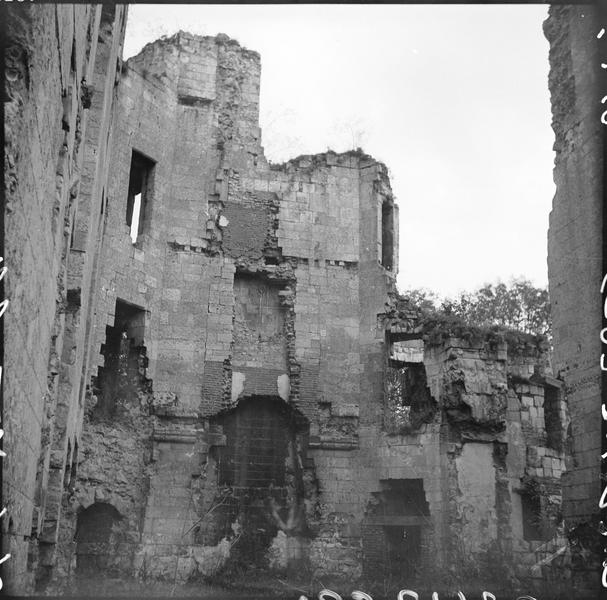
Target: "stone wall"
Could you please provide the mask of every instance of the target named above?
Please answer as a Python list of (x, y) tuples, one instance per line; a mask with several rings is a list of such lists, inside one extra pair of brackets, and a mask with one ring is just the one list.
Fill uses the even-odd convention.
[(603, 155), (599, 100), (602, 96), (599, 82), (604, 73), (601, 69), (597, 35), (601, 27), (596, 6), (553, 6), (544, 25), (545, 34), (550, 44), (550, 85), (556, 153), (554, 176), (556, 194), (553, 201), (548, 238), (548, 259), (550, 290), (554, 328), (554, 367), (563, 379), (571, 417), (570, 441), (572, 445), (573, 463), (563, 477), (564, 512), (573, 549), (578, 554), (576, 579), (580, 590), (592, 594), (598, 581), (602, 543), (595, 529), (598, 519), (598, 499), (602, 491), (600, 482), (601, 422), (599, 416), (600, 396), (600, 344), (601, 314), (599, 296), (601, 277), (603, 202)]
[(13, 555), (3, 566), (5, 589), (16, 594), (32, 590), (36, 564), (43, 569), (53, 564), (65, 482), (71, 469), (82, 420), (82, 405), (79, 400), (86, 385), (86, 348), (90, 327), (91, 303), (102, 198), (107, 187), (107, 151), (113, 123), (116, 68), (120, 60), (126, 13), (125, 8), (95, 5), (10, 6), (7, 27), (6, 67), (8, 100), (5, 104), (6, 199), (5, 214), (6, 241), (5, 258), (10, 274), (6, 279), (6, 294), (11, 306), (4, 318), (6, 347), (4, 390), (4, 451), (3, 498), (9, 517), (2, 519), (3, 550)]
[[(277, 565), (301, 559), (308, 526), (331, 530), (336, 513), (333, 508), (318, 516), (318, 488), (326, 489), (326, 502), (345, 508), (344, 489), (357, 478), (352, 469), (342, 490), (329, 491), (338, 472), (333, 465), (335, 452), (358, 448), (359, 408), (367, 402), (370, 416), (382, 394), (383, 334), (376, 319), (387, 301), (395, 276), (394, 207), (385, 167), (360, 152), (300, 157), (283, 165), (270, 167), (263, 158), (258, 126), (259, 57), (226, 37), (203, 38), (182, 33), (150, 45), (122, 67), (110, 164), (113, 175), (104, 208), (105, 228), (99, 264), (99, 284), (90, 350), (93, 385), (85, 399), (85, 434), (80, 441), (81, 467), (66, 500), (77, 515), (99, 503), (109, 503), (120, 515), (123, 559), (117, 573), (183, 582), (209, 574), (201, 558), (212, 552), (219, 556), (218, 567), (228, 556), (217, 546), (235, 540), (234, 527), (245, 531), (260, 509), (234, 496), (230, 510), (217, 510), (215, 526), (204, 519), (224, 492), (216, 471), (232, 440), (222, 432), (224, 415), (248, 403), (273, 401), (290, 408), (296, 423), (284, 469), (286, 481), (272, 492), (250, 491), (267, 509), (264, 515), (281, 534), (262, 548)], [(120, 363), (107, 352), (121, 334), (127, 347), (141, 347), (142, 377), (139, 387), (106, 390), (107, 376), (121, 378)], [(105, 447), (92, 432), (111, 438), (119, 429), (133, 444), (127, 488), (111, 467), (111, 452), (90, 458)], [(52, 585), (69, 584), (78, 573), (78, 549), (64, 543)], [(328, 556), (339, 571), (344, 553), (319, 537), (317, 560)], [(375, 361), (373, 397), (365, 397), (363, 370)], [(129, 221), (137, 220), (132, 201), (140, 192), (142, 210), (135, 236)], [(130, 525), (145, 511), (144, 526), (136, 533)], [(224, 531), (224, 537), (205, 536), (204, 530)], [(128, 312), (142, 316), (135, 325), (128, 322)], [(237, 556), (249, 538), (243, 533), (236, 551)], [(78, 519), (65, 522), (65, 531), (73, 531)], [(131, 494), (131, 506), (120, 501), (124, 493)], [(162, 513), (177, 506), (169, 519)]]
[[(39, 339), (49, 359), (22, 381), (7, 379), (12, 400), (41, 414), (12, 421), (12, 456), (31, 471), (21, 478), (10, 461), (7, 482), (21, 482), (32, 503), (19, 500), (11, 483), (12, 509), (27, 529), (33, 521), (38, 535), (28, 549), (25, 533), (9, 536), (16, 572), (10, 579), (13, 590), (31, 590), (82, 593), (95, 577), (198, 585), (211, 578), (292, 572), (403, 587), (401, 563), (406, 562), (407, 582), (464, 589), (472, 582), (503, 590), (549, 577), (553, 561), (536, 566), (562, 542), (558, 531), (559, 481), (566, 455), (567, 412), (558, 382), (547, 373), (545, 350), (535, 339), (427, 330), (419, 313), (396, 296), (398, 216), (386, 167), (361, 151), (300, 156), (282, 165), (269, 165), (263, 156), (258, 121), (260, 58), (226, 36), (200, 37), (182, 32), (149, 45), (123, 65), (118, 58), (124, 19), (122, 9), (45, 9), (19, 20), (25, 32), (46, 14), (45, 32), (58, 18), (91, 20), (98, 50), (86, 52), (95, 86), (90, 107), (83, 86), (69, 113), (57, 99), (57, 136), (67, 136), (68, 166), (81, 174), (81, 193), (72, 184), (61, 187), (57, 224), (40, 205), (33, 215), (9, 214), (13, 228), (46, 214), (39, 232), (55, 232), (44, 244), (52, 276), (18, 277), (8, 294), (17, 299), (8, 333), (24, 359)], [(24, 323), (43, 284), (52, 288), (44, 332)], [(15, 101), (13, 124), (30, 125), (40, 107)], [(88, 110), (92, 114), (79, 155), (68, 134)], [(62, 182), (49, 166), (40, 184), (40, 195)], [(14, 190), (24, 191), (15, 151)], [(12, 233), (9, 259), (20, 265)], [(18, 346), (20, 326), (29, 345)], [(68, 199), (83, 198), (77, 212)], [(10, 405), (8, 414), (17, 415), (21, 405)], [(27, 387), (39, 383), (39, 395)]]
[[(562, 556), (567, 547), (561, 519), (560, 477), (568, 457), (563, 441), (569, 418), (559, 381), (550, 376), (547, 347), (541, 339), (509, 333), (496, 334), (460, 324), (454, 331), (452, 322), (416, 319), (414, 313), (400, 307), (397, 319), (393, 311), (388, 316), (388, 370), (415, 373), (415, 378), (387, 376), (384, 403), (388, 435), (375, 432), (372, 440), (382, 456), (376, 460), (381, 478), (422, 479), (430, 515), (418, 523), (424, 532), (421, 551), (429, 547), (428, 562), (419, 564), (420, 582), (440, 568), (444, 578), (440, 585), (451, 587), (475, 581), (493, 589), (557, 589), (571, 568), (571, 555)], [(543, 414), (547, 397), (553, 403), (546, 412), (559, 415), (551, 421)], [(394, 527), (405, 522), (393, 519)], [(385, 442), (390, 450), (380, 450)], [(422, 366), (426, 379), (419, 376)]]

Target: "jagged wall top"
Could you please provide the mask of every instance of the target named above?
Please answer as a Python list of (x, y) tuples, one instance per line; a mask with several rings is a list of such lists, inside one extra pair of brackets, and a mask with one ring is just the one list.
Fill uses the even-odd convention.
[(130, 58), (128, 62), (137, 61), (151, 55), (154, 55), (160, 52), (182, 51), (191, 52), (204, 47), (209, 47), (213, 45), (229, 47), (230, 49), (239, 51), (245, 56), (260, 61), (260, 57), (259, 53), (241, 46), (239, 42), (225, 34), (220, 33), (215, 36), (206, 36), (194, 34), (181, 30), (170, 36), (163, 36), (152, 42), (145, 45), (138, 54)]
[[(173, 87), (171, 80), (177, 85), (177, 92), (182, 97), (189, 97), (192, 102), (210, 102), (216, 99), (216, 76), (217, 68), (221, 70), (222, 85), (227, 85), (232, 91), (232, 99), (242, 91), (244, 78), (254, 87), (248, 89), (257, 95), (254, 103), (258, 105), (261, 62), (259, 53), (241, 46), (238, 41), (222, 33), (212, 36), (205, 36), (180, 31), (169, 37), (164, 36), (144, 46), (140, 53), (130, 58), (126, 64), (147, 79), (154, 75), (166, 85)], [(362, 168), (372, 165), (378, 165), (383, 180), (387, 181), (387, 188), (390, 189), (388, 168), (359, 148), (343, 152), (328, 151), (311, 155), (300, 155), (282, 163), (270, 164), (271, 169), (284, 172), (312, 170), (319, 167), (343, 166), (354, 168)], [(249, 95), (248, 102), (252, 102), (253, 98)]]
[(216, 100), (219, 85), (229, 97), (231, 103), (236, 106), (242, 104), (258, 107), (259, 101), (259, 84), (261, 67), (259, 54), (243, 47), (236, 41), (223, 34), (215, 36), (200, 36), (181, 31), (170, 37), (164, 37), (146, 45), (139, 54), (129, 59), (126, 64), (127, 70), (137, 72), (147, 81), (159, 80), (163, 87), (176, 90), (178, 96), (186, 103), (207, 103)]

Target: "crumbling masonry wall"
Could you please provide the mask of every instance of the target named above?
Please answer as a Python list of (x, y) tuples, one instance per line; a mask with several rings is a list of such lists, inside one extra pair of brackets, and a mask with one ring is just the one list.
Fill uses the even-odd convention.
[[(408, 305), (397, 304), (398, 310), (385, 315), (388, 340), (385, 415), (388, 448), (382, 451), (382, 436), (374, 440), (380, 449), (380, 479), (421, 478), (429, 510), (427, 516), (414, 518), (402, 512), (397, 518), (366, 517), (369, 524), (420, 526), (421, 542), (417, 550), (422, 554), (415, 574), (423, 581), (441, 569), (446, 587), (461, 585), (466, 581), (483, 581), (494, 589), (539, 588), (565, 580), (572, 564), (561, 553), (566, 544), (561, 519), (560, 479), (567, 457), (564, 441), (569, 418), (559, 381), (550, 376), (546, 344), (540, 339), (512, 334), (504, 336), (483, 330), (451, 332), (449, 323), (432, 324), (419, 318)], [(415, 378), (396, 378), (395, 373), (415, 373)], [(390, 557), (385, 543), (383, 560)]]
[(572, 550), (577, 555), (575, 573), (577, 589), (591, 597), (597, 590), (602, 547), (596, 528), (598, 521), (598, 502), (602, 489), (600, 478), (601, 420), (597, 417), (600, 405), (600, 370), (599, 366), (601, 317), (600, 304), (597, 300), (602, 276), (600, 258), (602, 254), (601, 225), (603, 221), (602, 190), (603, 155), (600, 113), (600, 79), (604, 74), (600, 67), (597, 35), (601, 27), (596, 6), (552, 6), (543, 30), (550, 44), (550, 85), (556, 153), (554, 172), (556, 194), (553, 201), (548, 238), (548, 265), (554, 336), (554, 369), (564, 380), (567, 401), (571, 415), (570, 441), (574, 460), (563, 477), (564, 514), (568, 527)]
[[(52, 359), (35, 373), (50, 384), (49, 407), (66, 405), (43, 450), (23, 458), (24, 437), (14, 431), (12, 453), (32, 471), (23, 478), (11, 472), (8, 482), (36, 481), (34, 467), (39, 456), (38, 489), (53, 502), (38, 501), (38, 543), (14, 537), (23, 546), (11, 589), (48, 592), (83, 592), (95, 577), (167, 581), (179, 585), (251, 569), (271, 575), (287, 570), (401, 586), (405, 558), (408, 583), (436, 581), (436, 572), (443, 572), (445, 590), (493, 578), (496, 590), (548, 575), (533, 567), (558, 546), (559, 477), (564, 465), (567, 413), (558, 383), (545, 372), (545, 353), (537, 344), (425, 331), (419, 313), (396, 296), (398, 215), (386, 167), (360, 151), (301, 156), (278, 166), (265, 161), (258, 123), (260, 58), (226, 36), (203, 37), (182, 33), (152, 43), (123, 65), (117, 58), (124, 14), (106, 9), (82, 13), (97, 18), (99, 47), (91, 115), (100, 115), (88, 164), (92, 169), (72, 229), (55, 233), (73, 246), (61, 258), (58, 244), (53, 275), (66, 271), (58, 329), (40, 333)], [(550, 507), (536, 500), (549, 488)], [(28, 321), (20, 308), (15, 323)], [(67, 210), (67, 187), (61, 201)]]
[(3, 502), (10, 517), (2, 519), (3, 550), (12, 556), (3, 566), (3, 581), (7, 593), (32, 592), (35, 568), (53, 564), (66, 477), (76, 466), (74, 453), (82, 422), (82, 397), (86, 382), (86, 353), (97, 245), (99, 241), (99, 209), (107, 184), (107, 151), (113, 123), (116, 68), (120, 60), (126, 13), (123, 7), (73, 5), (11, 6), (7, 14), (5, 133), (5, 218), (6, 236), (5, 261), (10, 267), (5, 289), (11, 305), (4, 317), (6, 347), (4, 379), (4, 417)]
[[(81, 474), (70, 497), (76, 515), (100, 501), (115, 507), (125, 524), (137, 521), (135, 506), (143, 504), (144, 525), (126, 547), (122, 572), (183, 582), (204, 572), (202, 557), (223, 552), (203, 544), (195, 531), (217, 492), (214, 471), (221, 448), (229, 444), (214, 417), (246, 400), (262, 397), (276, 399), (297, 410), (300, 434), (291, 454), (294, 481), (273, 516), (283, 536), (301, 538), (294, 543), (278, 538), (272, 549), (275, 564), (285, 564), (285, 554), (298, 557), (307, 543), (299, 534), (305, 527), (282, 522), (287, 513), (300, 522), (303, 505), (310, 521), (317, 518), (317, 489), (325, 485), (327, 501), (334, 502), (339, 495), (330, 489), (337, 472), (329, 465), (319, 482), (314, 461), (357, 446), (357, 426), (370, 357), (382, 365), (382, 338), (375, 315), (383, 309), (396, 267), (395, 257), (385, 267), (380, 263), (397, 250), (393, 232), (396, 211), (383, 165), (360, 153), (303, 157), (279, 167), (268, 167), (259, 144), (258, 113), (259, 57), (226, 37), (202, 38), (182, 33), (149, 46), (123, 67), (111, 164), (112, 184), (107, 193), (105, 236), (99, 264), (99, 290), (91, 346), (93, 386), (86, 400), (85, 434), (80, 442)], [(109, 345), (108, 331), (116, 330), (116, 306), (131, 305), (145, 314), (141, 344), (145, 351), (145, 389), (125, 404), (131, 409), (98, 419), (104, 373), (108, 368), (102, 349)], [(144, 207), (135, 244), (129, 232), (127, 201), (133, 152), (148, 159)], [(104, 448), (99, 436), (112, 438), (120, 431), (135, 444), (132, 470), (125, 484), (120, 473), (103, 467), (104, 457), (92, 453)], [(55, 570), (57, 581), (78, 571), (73, 549), (63, 545), (64, 565)], [(343, 555), (321, 540), (317, 545), (337, 569)], [(178, 503), (170, 518), (161, 512)], [(132, 494), (131, 509), (120, 499)], [(381, 371), (372, 373), (376, 385), (381, 381)], [(375, 399), (381, 397), (381, 387), (374, 386)], [(387, 212), (392, 220), (381, 222)]]

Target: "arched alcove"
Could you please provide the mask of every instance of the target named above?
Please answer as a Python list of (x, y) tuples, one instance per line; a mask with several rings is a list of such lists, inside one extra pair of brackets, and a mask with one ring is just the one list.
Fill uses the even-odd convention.
[(97, 574), (110, 571), (117, 544), (116, 525), (122, 518), (117, 509), (110, 504), (101, 502), (95, 503), (78, 514), (77, 527), (75, 536), (76, 546), (76, 568), (78, 574)]

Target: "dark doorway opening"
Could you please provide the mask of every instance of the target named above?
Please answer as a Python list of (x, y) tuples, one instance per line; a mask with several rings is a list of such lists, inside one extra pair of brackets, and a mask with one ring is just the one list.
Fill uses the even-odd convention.
[(409, 578), (414, 577), (420, 562), (421, 552), (421, 526), (385, 526), (383, 529), (387, 545), (386, 550), (387, 568), (391, 574), (400, 574), (405, 578)]
[(116, 526), (122, 518), (119, 512), (111, 505), (107, 503), (95, 503), (83, 511), (78, 516), (75, 538), (76, 546), (76, 572), (80, 575), (92, 575), (97, 576), (102, 573), (107, 574), (116, 568), (116, 550), (118, 542)]
[(412, 581), (418, 576), (422, 563), (423, 540), (429, 529), (429, 506), (426, 500), (422, 479), (389, 479), (380, 481), (380, 491), (373, 494), (373, 498), (363, 523), (363, 567), (366, 577), (379, 580), (399, 582), (405, 577)]

